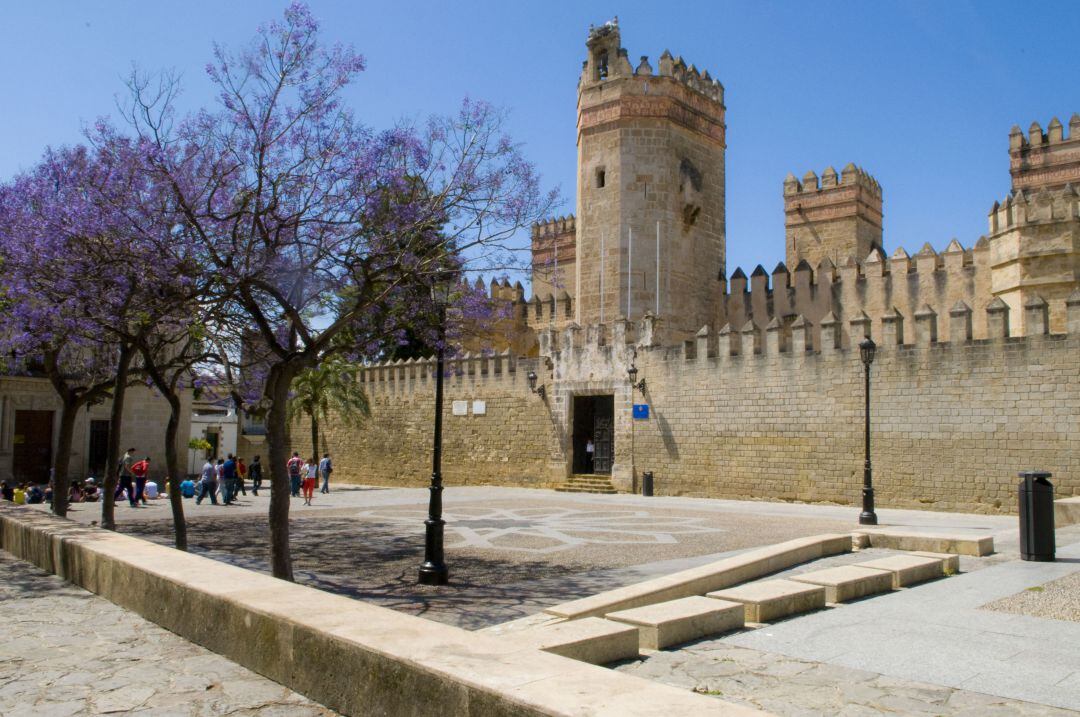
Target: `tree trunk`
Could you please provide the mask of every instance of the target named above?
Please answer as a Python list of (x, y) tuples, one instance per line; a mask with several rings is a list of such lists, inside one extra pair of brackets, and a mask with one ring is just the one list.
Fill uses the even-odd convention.
[(317, 462), (319, 458), (319, 450), (318, 446), (319, 442), (319, 424), (318, 419), (315, 413), (311, 413), (311, 428), (312, 450), (311, 456), (315, 458)]
[(300, 367), (278, 364), (271, 368), (265, 387), (265, 396), (271, 400), (267, 416), (268, 452), (268, 466), (271, 489), (269, 516), (271, 547), (272, 576), (293, 582), (293, 576), (289, 540), (289, 515), (291, 494), (290, 483), (286, 465), (288, 460), (287, 433), (287, 405), (291, 382)]
[(77, 400), (72, 401), (69, 397), (63, 397), (56, 451), (53, 464), (53, 487), (52, 510), (55, 515), (66, 518), (68, 508), (69, 488), (70, 483), (68, 474), (75, 421), (82, 402)]
[(175, 544), (176, 548), (183, 551), (187, 551), (187, 532), (181, 493), (179, 487), (182, 478), (176, 442), (181, 416), (181, 401), (174, 391), (162, 392), (170, 406), (170, 413), (165, 432), (165, 445), (166, 467), (168, 486), (168, 496), (174, 522)]
[(115, 493), (118, 481), (118, 469), (120, 458), (120, 453), (123, 405), (133, 353), (130, 346), (121, 344), (113, 390), (105, 479), (102, 500), (102, 512), (101, 527), (115, 531)]

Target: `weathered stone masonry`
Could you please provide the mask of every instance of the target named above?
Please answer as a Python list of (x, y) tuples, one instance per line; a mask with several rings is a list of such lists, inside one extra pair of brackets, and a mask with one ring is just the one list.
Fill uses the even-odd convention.
[[(572, 453), (567, 433), (572, 395), (607, 393), (615, 396), (616, 421), (614, 481), (622, 490), (634, 489), (643, 470), (655, 473), (657, 494), (853, 503), (858, 500), (862, 465), (862, 370), (857, 351), (842, 347), (869, 328), (861, 317), (845, 325), (828, 317), (818, 333), (801, 317), (788, 327), (777, 321), (763, 332), (750, 322), (741, 329), (702, 334), (682, 347), (651, 346), (655, 320), (648, 316), (639, 326), (571, 328), (541, 335), (542, 359), (466, 358), (451, 363), (445, 418), (444, 474), (448, 486), (478, 484), (544, 487), (563, 482), (569, 473)], [(971, 340), (971, 310), (921, 315), (915, 327), (880, 326), (884, 339), (873, 367), (872, 401), (875, 484), (879, 505), (989, 512), (1014, 512), (1016, 472), (1034, 465), (1054, 472), (1058, 495), (1080, 495), (1080, 293), (1068, 304), (1068, 334), (1045, 334), (1047, 305), (1030, 301), (1027, 322), (1041, 331), (1026, 337), (1008, 336), (1007, 306), (991, 306), (992, 338)], [(433, 395), (431, 361), (374, 366), (363, 371), (363, 381), (372, 395), (373, 417), (360, 431), (337, 430), (327, 437), (342, 480), (391, 485), (425, 485), (429, 477)], [(632, 422), (629, 384), (624, 370), (633, 360), (645, 380), (651, 418)], [(453, 400), (486, 400), (486, 415), (452, 416)], [(524, 375), (535, 369), (548, 392), (545, 400), (530, 392)]]

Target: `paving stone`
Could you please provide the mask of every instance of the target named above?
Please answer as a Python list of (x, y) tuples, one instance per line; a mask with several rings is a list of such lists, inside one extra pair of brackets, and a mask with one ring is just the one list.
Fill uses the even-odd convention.
[[(319, 717), (333, 716), (333, 712), (313, 703), (302, 696), (187, 641), (107, 601), (72, 586), (0, 551), (0, 594), (10, 595), (22, 589), (35, 596), (0, 600), (0, 624), (4, 624), (4, 639), (0, 647), (0, 675), (5, 683), (0, 690), (0, 715), (7, 717), (58, 717), (93, 714), (143, 714), (158, 717), (197, 717), (201, 715)], [(225, 676), (227, 686), (206, 690)]]

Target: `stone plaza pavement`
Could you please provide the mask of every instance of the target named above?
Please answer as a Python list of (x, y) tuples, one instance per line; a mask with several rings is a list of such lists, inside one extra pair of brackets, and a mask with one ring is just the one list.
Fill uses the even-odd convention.
[(331, 716), (335, 713), (287, 689), (107, 601), (0, 551), (0, 619), (5, 637), (0, 643), (0, 714), (6, 717), (114, 714), (141, 714), (162, 717), (208, 715), (304, 717)]
[[(962, 558), (960, 575), (733, 634), (653, 653), (615, 669), (788, 715), (821, 714), (1063, 715), (1080, 706), (1080, 623), (988, 609), (986, 604), (1080, 573), (1080, 525), (1058, 530), (1058, 563), (1019, 562), (1016, 517), (880, 509), (881, 523), (914, 531), (956, 531), (994, 534), (997, 552), (988, 558)], [(451, 568), (452, 589), (415, 587), (415, 569), (421, 555), (426, 490), (365, 488), (334, 491), (309, 509), (294, 501), (293, 535), (299, 582), (473, 629), (535, 613), (550, 605), (715, 560), (751, 547), (815, 533), (856, 530), (857, 507), (630, 496), (569, 495), (519, 489), (459, 488), (446, 490), (447, 558)], [(252, 515), (265, 515), (266, 497), (248, 498), (235, 507), (196, 506), (186, 500), (194, 552), (265, 571), (265, 524)], [(168, 506), (161, 502), (145, 509), (117, 508), (122, 530), (167, 544)], [(875, 549), (798, 567), (785, 574), (887, 554)], [(97, 517), (89, 505), (74, 516), (86, 523)]]

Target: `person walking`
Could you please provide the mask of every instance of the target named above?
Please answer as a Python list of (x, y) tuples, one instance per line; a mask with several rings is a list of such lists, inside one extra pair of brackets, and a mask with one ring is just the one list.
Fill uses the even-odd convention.
[(118, 486), (113, 499), (117, 499), (126, 491), (131, 508), (138, 507), (133, 480), (134, 476), (132, 472), (132, 467), (135, 463), (134, 454), (135, 448), (129, 448), (124, 455), (118, 468), (119, 474)]
[(319, 464), (319, 473), (321, 474), (323, 481), (321, 491), (321, 493), (328, 494), (329, 492), (329, 483), (330, 475), (333, 470), (331, 458), (329, 453), (325, 453)]
[(301, 473), (304, 466), (304, 461), (300, 457), (298, 452), (294, 452), (292, 457), (287, 463), (287, 468), (290, 479), (291, 497), (299, 497), (301, 486)]
[(252, 481), (253, 489), (253, 495), (258, 496), (258, 491), (262, 484), (262, 466), (260, 460), (260, 456), (256, 454), (249, 469), (249, 473)]
[(302, 489), (303, 489), (304, 504), (310, 506), (313, 496), (318, 474), (318, 462), (314, 456), (302, 465), (303, 477)]
[(231, 452), (226, 458), (222, 465), (221, 476), (221, 489), (223, 493), (223, 500), (225, 505), (230, 505), (235, 501), (236, 493), (236, 485), (237, 469), (235, 460)]
[(148, 502), (145, 493), (150, 465), (150, 457), (148, 456), (142, 460), (132, 464), (131, 471), (135, 481), (135, 498), (136, 504), (140, 503), (144, 505)]
[(198, 506), (204, 498), (209, 496), (213, 506), (218, 504), (216, 495), (217, 487), (216, 468), (213, 462), (208, 458), (202, 468), (199, 485), (199, 492), (195, 502)]
[(237, 468), (237, 487), (241, 495), (246, 496), (245, 480), (247, 476), (248, 469), (242, 458), (238, 457), (236, 458)]

